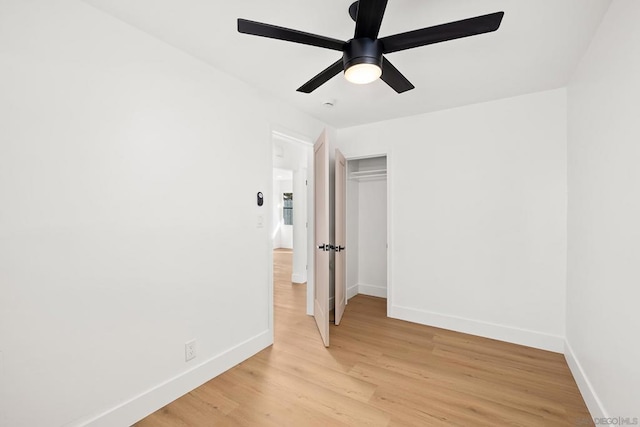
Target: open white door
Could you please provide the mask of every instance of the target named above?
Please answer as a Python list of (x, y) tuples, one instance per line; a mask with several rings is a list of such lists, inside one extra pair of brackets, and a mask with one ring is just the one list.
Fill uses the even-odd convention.
[(335, 159), (335, 324), (339, 325), (345, 309), (346, 301), (346, 240), (346, 161), (344, 155), (336, 148)]
[(314, 317), (325, 346), (329, 347), (329, 266), (330, 256), (329, 223), (329, 153), (328, 141), (324, 130), (314, 145), (314, 208), (315, 214), (314, 241)]

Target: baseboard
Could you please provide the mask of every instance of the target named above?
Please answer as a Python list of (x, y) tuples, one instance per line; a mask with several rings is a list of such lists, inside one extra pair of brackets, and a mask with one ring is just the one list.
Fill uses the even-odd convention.
[(387, 298), (387, 288), (379, 286), (364, 284), (357, 284), (359, 294), (383, 298)]
[(578, 360), (572, 348), (567, 340), (565, 340), (564, 354), (568, 365), (576, 382), (589, 411), (593, 418), (610, 418), (597, 395), (586, 374)]
[(273, 343), (272, 334), (268, 330), (226, 351), (207, 360), (187, 371), (162, 383), (115, 407), (101, 413), (73, 423), (74, 426), (106, 427), (131, 425), (150, 414), (238, 364), (267, 347)]
[(358, 286), (357, 284), (347, 288), (347, 300), (348, 300), (352, 298), (358, 294)]
[(292, 282), (298, 284), (306, 283), (307, 281), (307, 277), (305, 273), (299, 274), (301, 273), (296, 273), (292, 274)]
[(563, 353), (565, 341), (563, 337), (491, 323), (410, 308), (398, 306), (392, 306), (389, 313), (389, 317), (421, 324), (489, 338), (559, 353)]

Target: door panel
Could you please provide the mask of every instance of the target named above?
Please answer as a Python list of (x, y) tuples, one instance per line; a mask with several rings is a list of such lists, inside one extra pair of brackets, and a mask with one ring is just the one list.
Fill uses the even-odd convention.
[(325, 130), (314, 144), (314, 225), (314, 317), (325, 346), (329, 347), (329, 263), (330, 259), (329, 240), (329, 149)]
[(346, 226), (346, 160), (342, 153), (336, 148), (335, 159), (335, 261), (335, 324), (339, 325), (345, 309), (346, 301)]

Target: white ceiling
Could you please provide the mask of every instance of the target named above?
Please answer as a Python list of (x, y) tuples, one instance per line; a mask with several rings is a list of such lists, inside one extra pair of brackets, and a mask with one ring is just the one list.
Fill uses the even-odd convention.
[[(237, 17), (291, 28), (344, 40), (352, 38), (354, 25), (347, 12), (352, 0), (237, 0), (233, 1), (191, 0), (83, 0), (88, 3), (286, 102), (335, 127), (340, 128), (562, 87), (566, 84), (597, 28), (611, 0), (389, 0), (379, 37), (499, 11), (505, 12), (501, 28), (496, 32), (390, 54), (386, 57), (415, 85), (416, 89), (398, 95), (381, 80), (364, 86), (349, 84), (340, 74), (311, 94), (298, 93), (295, 89), (341, 57), (340, 52), (237, 33)], [(321, 105), (328, 100), (335, 100), (335, 106), (330, 109)]]

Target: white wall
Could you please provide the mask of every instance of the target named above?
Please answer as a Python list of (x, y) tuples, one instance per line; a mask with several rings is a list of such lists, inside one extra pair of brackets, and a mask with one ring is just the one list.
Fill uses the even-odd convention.
[(566, 91), (560, 89), (429, 114), (338, 130), (338, 146), (347, 157), (388, 153), (391, 217), (391, 248), (390, 316), (562, 352), (564, 332), (566, 263)]
[[(0, 3), (0, 339), (1, 367), (0, 426), (78, 425), (99, 416), (96, 425), (128, 425), (272, 342), (270, 313), (269, 206), (256, 207), (256, 193), (271, 188), (271, 130), (274, 123), (305, 135), (319, 135), (323, 124), (271, 100), (242, 83), (80, 2), (68, 0), (29, 1), (5, 0)], [(184, 342), (197, 339), (197, 359), (184, 362)], [(256, 227), (257, 215), (265, 216), (265, 227)]]
[(568, 253), (567, 358), (593, 417), (640, 417), (640, 356), (638, 304), (640, 300), (640, 143), (640, 127), (638, 117), (638, 101), (640, 97), (640, 28), (637, 21), (640, 16), (640, 3), (633, 0), (614, 0), (568, 88), (569, 129), (568, 156)]

